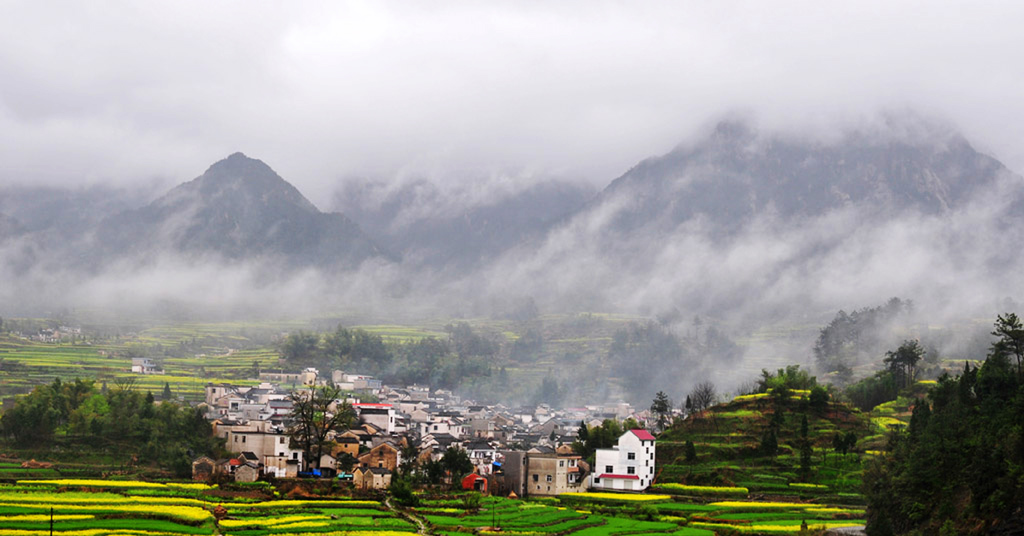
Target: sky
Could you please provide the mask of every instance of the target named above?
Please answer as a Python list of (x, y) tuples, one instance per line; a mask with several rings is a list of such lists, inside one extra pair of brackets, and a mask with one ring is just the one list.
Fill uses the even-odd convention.
[(40, 2), (9, 0), (0, 6), (0, 184), (24, 184), (169, 186), (199, 176), (210, 164), (237, 150), (263, 160), (323, 208), (341, 180), (356, 177), (389, 181), (418, 176), (455, 183), (500, 174), (525, 182), (557, 177), (603, 186), (645, 157), (663, 153), (708, 129), (718, 119), (738, 113), (766, 128), (822, 136), (888, 109), (912, 109), (958, 126), (975, 146), (1024, 172), (1024, 109), (1019, 98), (1024, 81), (1022, 2), (496, 2)]

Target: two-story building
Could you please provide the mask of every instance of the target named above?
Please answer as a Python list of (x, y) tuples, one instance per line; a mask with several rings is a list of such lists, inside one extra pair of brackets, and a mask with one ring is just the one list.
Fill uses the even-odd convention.
[(543, 453), (538, 449), (532, 449), (527, 455), (526, 463), (527, 467), (526, 493), (530, 495), (553, 496), (565, 493), (583, 491), (585, 487), (585, 472), (582, 458), (577, 455), (569, 454), (571, 448), (559, 453), (555, 452)]
[(617, 446), (609, 449), (597, 449), (591, 487), (595, 489), (642, 491), (652, 484), (655, 473), (655, 437), (645, 430), (636, 429), (625, 432), (619, 439)]

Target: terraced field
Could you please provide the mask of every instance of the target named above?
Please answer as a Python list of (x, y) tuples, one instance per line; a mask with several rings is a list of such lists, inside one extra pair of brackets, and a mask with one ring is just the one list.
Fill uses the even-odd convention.
[(744, 534), (797, 534), (804, 523), (811, 529), (863, 526), (863, 509), (831, 507), (809, 502), (723, 501), (701, 502), (676, 499), (669, 495), (647, 494), (581, 493), (562, 495), (556, 499), (523, 501), (498, 498), (484, 498), (478, 510), (465, 510), (458, 500), (427, 501), (416, 510), (438, 533), (453, 536), (471, 532), (486, 534), (541, 535), (611, 536), (640, 535), (710, 536), (716, 534), (738, 532)]
[[(0, 536), (49, 536), (52, 521), (53, 534), (62, 536), (151, 535), (215, 535), (260, 536), (274, 534), (345, 534), (349, 536), (412, 536), (416, 528), (390, 511), (377, 501), (353, 500), (343, 498), (266, 500), (226, 496), (203, 484), (187, 484), (73, 480), (29, 481), (0, 486)], [(218, 519), (218, 506), (226, 515)]]

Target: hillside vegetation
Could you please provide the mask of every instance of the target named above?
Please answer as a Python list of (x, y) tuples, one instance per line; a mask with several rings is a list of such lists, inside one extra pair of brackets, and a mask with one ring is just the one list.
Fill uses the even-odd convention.
[(740, 396), (730, 402), (715, 406), (679, 422), (660, 436), (658, 442), (658, 486), (677, 484), (704, 486), (734, 486), (748, 489), (751, 495), (815, 499), (854, 504), (863, 503), (860, 497), (861, 475), (860, 462), (864, 449), (864, 439), (870, 436), (871, 426), (868, 416), (845, 404), (825, 399), (812, 401), (808, 390), (789, 391), (781, 389), (774, 392)]

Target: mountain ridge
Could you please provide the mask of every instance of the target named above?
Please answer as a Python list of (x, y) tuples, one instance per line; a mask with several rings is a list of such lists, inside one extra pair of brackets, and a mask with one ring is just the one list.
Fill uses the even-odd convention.
[(354, 266), (369, 258), (390, 256), (380, 248), (353, 222), (341, 214), (321, 212), (294, 187), (263, 162), (240, 153), (236, 153), (211, 165), (201, 176), (177, 186), (144, 207), (122, 212), (103, 221), (96, 232), (104, 254), (118, 256), (149, 253), (163, 245), (177, 253), (192, 256), (212, 255), (230, 261), (240, 261), (258, 258), (281, 261), (290, 266)]

